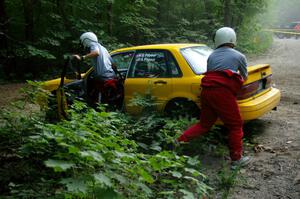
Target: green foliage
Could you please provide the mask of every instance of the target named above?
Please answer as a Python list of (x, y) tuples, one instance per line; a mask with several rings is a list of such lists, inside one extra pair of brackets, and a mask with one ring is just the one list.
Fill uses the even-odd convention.
[(27, 85), (23, 88), (21, 90), (24, 94), (23, 99), (24, 97), (24, 102), (32, 103), (34, 104), (38, 104), (41, 110), (45, 111), (49, 109), (48, 108), (50, 92), (42, 88), (43, 83), (41, 82), (36, 82), (28, 80), (27, 83)]
[(37, 57), (47, 59), (53, 59), (57, 58), (48, 52), (49, 51), (38, 49), (36, 47), (29, 45), (27, 45), (23, 48), (17, 48), (15, 52), (18, 57), (26, 59), (28, 58)]
[[(0, 61), (6, 74), (12, 74), (18, 78), (24, 78), (26, 73), (29, 78), (39, 78), (47, 73), (53, 73), (58, 72), (62, 55), (68, 53), (85, 53), (79, 48), (78, 41), (80, 34), (86, 31), (94, 31), (99, 38), (100, 42), (110, 50), (126, 46), (154, 43), (199, 42), (211, 45), (211, 39), (214, 31), (224, 25), (224, 1), (218, 0), (203, 1), (193, 0), (186, 1), (178, 0), (169, 1), (147, 0), (112, 0), (94, 1), (90, 0), (82, 1), (52, 1), (48, 0), (34, 1), (23, 1), (13, 0), (4, 2), (4, 13), (1, 13), (1, 24), (5, 24), (0, 30), (4, 35), (1, 39)], [(274, 0), (263, 1), (259, 0), (252, 1), (232, 0), (230, 6), (230, 25), (238, 30), (239, 44), (243, 51), (263, 51), (271, 41), (269, 36), (261, 32), (261, 28), (255, 24), (268, 23), (262, 20), (262, 15)], [(256, 42), (258, 39), (264, 42)]]
[(237, 177), (239, 172), (239, 169), (232, 170), (227, 167), (223, 167), (223, 169), (219, 171), (217, 176), (218, 186), (220, 190), (221, 192), (222, 190), (222, 198), (224, 199), (228, 198), (228, 197), (230, 193), (231, 188), (233, 188), (237, 182), (238, 181)]
[(210, 190), (209, 186), (205, 184), (206, 177), (200, 172), (200, 161), (195, 157), (180, 155), (175, 151), (169, 150), (168, 146), (173, 143), (179, 132), (186, 127), (187, 121), (176, 121), (150, 114), (146, 117), (132, 118), (121, 113), (112, 112), (108, 113), (103, 111), (97, 112), (93, 109), (88, 108), (84, 103), (76, 102), (69, 111), (70, 119), (55, 124), (47, 123), (43, 118), (43, 114), (34, 114), (29, 117), (26, 112), (21, 112), (6, 111), (1, 113), (0, 140), (1, 153), (0, 158), (5, 160), (4, 164), (0, 166), (1, 175), (1, 192), (7, 196), (16, 197), (39, 197), (43, 195), (55, 198), (65, 197), (70, 198), (96, 198), (100, 195), (109, 198), (172, 198), (176, 197), (189, 198), (196, 198), (200, 195), (207, 195)]
[(273, 38), (271, 33), (270, 32), (262, 31), (262, 27), (259, 24), (256, 18), (252, 18), (251, 20), (250, 18), (246, 20), (244, 24), (240, 26), (239, 32), (238, 32), (240, 36), (238, 38), (238, 46), (243, 52), (250, 53), (260, 53), (266, 51), (271, 45), (273, 41)]

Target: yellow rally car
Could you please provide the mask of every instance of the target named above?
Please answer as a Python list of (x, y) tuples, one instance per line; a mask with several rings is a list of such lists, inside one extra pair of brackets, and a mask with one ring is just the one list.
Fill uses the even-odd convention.
[[(130, 102), (134, 97), (136, 93), (142, 94), (149, 93), (153, 96), (156, 101), (158, 111), (167, 112), (172, 112), (173, 110), (185, 108), (190, 114), (195, 115), (201, 111), (200, 96), (201, 89), (200, 85), (203, 75), (206, 71), (207, 59), (213, 50), (205, 45), (199, 44), (161, 44), (157, 45), (148, 45), (125, 48), (116, 50), (111, 53), (113, 59), (119, 71), (123, 73), (125, 78), (124, 85), (124, 99), (123, 103), (126, 112), (132, 113), (136, 113), (140, 111), (140, 107), (130, 106)], [(272, 73), (270, 65), (266, 64), (260, 64), (262, 65), (248, 66), (249, 77), (242, 88), (237, 97), (242, 116), (244, 120), (252, 120), (257, 118), (275, 108), (279, 103), (281, 95), (279, 90), (272, 86)], [(45, 83), (45, 88), (52, 90), (57, 89), (56, 81), (53, 80)], [(92, 72), (90, 69), (83, 77), (83, 82), (88, 82), (89, 76)]]

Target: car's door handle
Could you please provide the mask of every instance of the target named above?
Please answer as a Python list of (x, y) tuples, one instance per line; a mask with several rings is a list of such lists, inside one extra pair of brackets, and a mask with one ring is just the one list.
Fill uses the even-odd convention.
[(162, 80), (157, 80), (159, 81), (155, 81), (154, 84), (167, 84), (167, 82)]

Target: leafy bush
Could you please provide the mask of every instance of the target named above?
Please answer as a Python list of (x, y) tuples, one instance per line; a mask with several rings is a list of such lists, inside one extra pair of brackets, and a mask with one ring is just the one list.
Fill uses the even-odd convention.
[[(69, 112), (70, 118), (55, 124), (46, 122), (43, 118), (43, 114), (24, 112), (5, 111), (1, 113), (0, 140), (1, 153), (0, 154), (1, 162), (5, 162), (0, 167), (0, 192), (3, 196), (33, 198), (47, 197), (58, 198), (64, 197), (71, 198), (75, 197), (92, 198), (117, 198), (196, 198), (207, 194), (211, 188), (205, 184), (206, 177), (200, 171), (200, 163), (197, 157), (186, 156), (168, 148), (173, 142), (179, 131), (186, 127), (189, 122), (184, 120), (176, 121), (152, 114), (148, 114), (147, 117), (133, 118), (121, 113), (102, 111), (98, 112), (77, 101)], [(102, 106), (98, 109), (104, 110)]]
[(238, 33), (238, 37), (240, 35), (238, 39), (238, 46), (243, 52), (248, 53), (260, 53), (265, 51), (272, 45), (273, 41), (272, 33), (264, 31), (262, 29), (258, 22), (257, 22), (253, 19), (247, 21), (242, 25), (241, 25)]

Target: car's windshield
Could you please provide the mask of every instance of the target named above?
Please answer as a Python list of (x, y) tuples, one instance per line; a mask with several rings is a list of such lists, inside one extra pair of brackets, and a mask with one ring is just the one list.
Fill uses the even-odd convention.
[(207, 70), (207, 61), (208, 57), (212, 52), (213, 50), (210, 48), (206, 46), (197, 46), (193, 47), (190, 47), (181, 49), (181, 52), (183, 56), (188, 63), (190, 67), (191, 67), (195, 74), (199, 75), (206, 72)]

